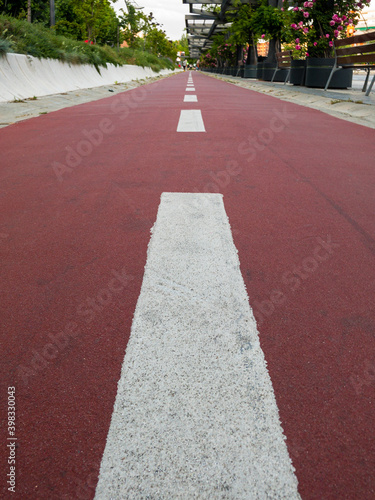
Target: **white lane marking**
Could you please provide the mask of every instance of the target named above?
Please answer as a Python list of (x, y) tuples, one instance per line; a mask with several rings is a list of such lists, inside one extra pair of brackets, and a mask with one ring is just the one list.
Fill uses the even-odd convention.
[(188, 87), (184, 90), (187, 91), (195, 91), (195, 88), (193, 87)]
[(185, 95), (184, 98), (184, 102), (198, 102), (197, 96), (195, 95)]
[(179, 122), (177, 128), (177, 132), (205, 132), (204, 122), (202, 117), (201, 110), (181, 110), (180, 115)]
[(239, 261), (221, 194), (163, 193), (148, 249), (147, 260), (141, 291), (134, 316), (130, 339), (128, 344), (95, 496), (96, 500), (153, 498), (176, 499), (298, 499), (297, 484), (282, 432), (272, 385), (260, 345), (256, 326), (241, 273)]

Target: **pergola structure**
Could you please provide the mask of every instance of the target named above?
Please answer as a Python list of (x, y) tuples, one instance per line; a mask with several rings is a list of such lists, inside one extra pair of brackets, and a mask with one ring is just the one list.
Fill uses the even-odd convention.
[[(231, 26), (231, 22), (227, 20), (226, 11), (233, 6), (233, 0), (182, 0), (184, 4), (189, 4), (189, 14), (185, 16), (185, 20), (190, 57), (195, 58), (199, 58), (202, 51), (208, 49), (212, 44), (212, 36), (226, 29)], [(216, 12), (211, 12), (203, 9), (208, 6), (221, 6)], [(241, 3), (250, 3), (252, 0), (241, 0)]]

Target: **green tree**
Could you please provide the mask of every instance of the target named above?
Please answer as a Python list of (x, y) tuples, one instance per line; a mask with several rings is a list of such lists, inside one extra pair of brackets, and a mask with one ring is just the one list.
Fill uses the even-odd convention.
[(54, 28), (57, 34), (74, 38), (78, 40), (82, 40), (82, 34), (83, 26), (77, 21), (77, 17), (74, 12), (75, 0), (55, 0), (56, 18), (56, 22)]
[(82, 34), (88, 41), (101, 42), (107, 42), (106, 38), (110, 38), (115, 42), (117, 29), (117, 18), (111, 5), (109, 0), (73, 0), (73, 12), (76, 18), (76, 22), (82, 27)]
[(27, 19), (28, 7), (29, 5), (31, 12), (31, 21), (33, 22), (37, 21), (42, 23), (48, 25), (49, 21), (49, 1), (48, 3), (48, 7), (46, 10), (46, 0), (0, 0), (0, 13), (8, 15), (20, 19)]
[(158, 28), (154, 27), (146, 32), (145, 41), (145, 48), (151, 52), (155, 53), (159, 56), (169, 57), (174, 61), (177, 55), (177, 51), (173, 43), (167, 37), (164, 31)]
[(180, 40), (174, 42), (174, 44), (176, 51), (180, 52), (184, 52), (186, 57), (189, 57), (189, 48), (187, 36), (186, 34), (183, 34)]
[(127, 13), (121, 8), (122, 14), (119, 19), (122, 30), (123, 36), (125, 40), (131, 48), (138, 45), (139, 40), (138, 39), (141, 32), (147, 31), (149, 24), (149, 18), (140, 10), (135, 8), (134, 4), (127, 2)]

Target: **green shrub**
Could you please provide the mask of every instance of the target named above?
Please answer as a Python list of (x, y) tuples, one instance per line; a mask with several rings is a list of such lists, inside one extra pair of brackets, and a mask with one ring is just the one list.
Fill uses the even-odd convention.
[(166, 58), (159, 58), (154, 54), (139, 49), (121, 48), (117, 51), (115, 48), (108, 46), (90, 45), (82, 41), (56, 34), (54, 30), (37, 23), (33, 24), (4, 15), (0, 15), (0, 38), (0, 55), (11, 51), (21, 54), (28, 54), (40, 58), (47, 58), (58, 59), (73, 64), (93, 64), (100, 73), (100, 67), (104, 67), (109, 63), (116, 65), (133, 64), (145, 67), (150, 67), (157, 72), (164, 68), (174, 69), (174, 64)]
[(13, 50), (11, 41), (10, 41), (6, 39), (0, 38), (0, 56), (2, 56), (9, 52), (12, 52)]

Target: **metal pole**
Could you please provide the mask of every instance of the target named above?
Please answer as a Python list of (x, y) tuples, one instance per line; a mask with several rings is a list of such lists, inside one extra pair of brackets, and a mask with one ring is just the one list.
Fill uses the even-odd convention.
[(55, 25), (55, 0), (50, 0), (50, 25), (51, 27)]

